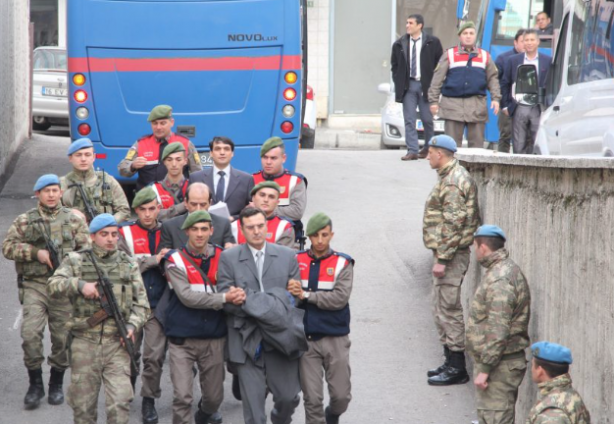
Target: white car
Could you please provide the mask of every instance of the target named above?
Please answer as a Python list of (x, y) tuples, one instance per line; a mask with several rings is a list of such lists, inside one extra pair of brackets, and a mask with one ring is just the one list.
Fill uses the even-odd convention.
[[(385, 103), (381, 110), (381, 120), (382, 142), (387, 148), (391, 148), (406, 147), (405, 138), (405, 130), (403, 114), (403, 104), (395, 102), (395, 96), (393, 88), (390, 83), (383, 83), (378, 85), (378, 91), (387, 95)], [(424, 128), (421, 120), (417, 118), (416, 126), (418, 133), (420, 147), (424, 144)], [(434, 129), (435, 135), (444, 133), (444, 120), (434, 120)]]
[(307, 85), (306, 94), (305, 110), (304, 114), (303, 125), (301, 133), (301, 139), (300, 144), (301, 148), (310, 149), (314, 148), (316, 124), (316, 108), (314, 98), (314, 92), (311, 86)]
[(32, 106), (33, 130), (46, 130), (53, 124), (68, 125), (69, 113), (68, 99), (67, 64), (66, 50), (63, 48), (46, 46), (35, 49), (33, 55), (33, 73)]

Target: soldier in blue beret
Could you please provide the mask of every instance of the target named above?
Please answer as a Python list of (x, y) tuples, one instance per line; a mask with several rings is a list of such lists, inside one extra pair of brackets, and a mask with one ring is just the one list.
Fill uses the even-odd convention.
[(540, 341), (530, 346), (533, 357), (532, 364), (532, 380), (537, 383), (540, 391), (540, 398), (530, 411), (526, 424), (590, 424), (590, 415), (580, 395), (572, 386), (572, 382), (569, 372), (569, 367), (572, 362), (571, 351), (566, 347), (558, 344), (545, 341)]

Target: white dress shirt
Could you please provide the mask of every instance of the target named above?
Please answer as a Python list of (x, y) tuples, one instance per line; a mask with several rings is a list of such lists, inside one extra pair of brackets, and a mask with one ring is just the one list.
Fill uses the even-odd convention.
[[(218, 169), (214, 164), (213, 169), (213, 186), (214, 190), (217, 190), (217, 186), (220, 179), (219, 171), (224, 171), (225, 173), (224, 177), (225, 181), (224, 192), (222, 198), (225, 199), (226, 197), (226, 193), (228, 189), (230, 179), (230, 175), (231, 167), (229, 164), (226, 168), (220, 169)], [(215, 193), (215, 197), (217, 197), (217, 193)]]
[[(419, 81), (421, 77), (421, 73), (420, 66), (421, 62), (420, 58), (421, 54), (422, 42), (425, 35), (421, 33), (419, 36), (418, 41), (415, 42), (416, 46), (416, 72), (415, 79)], [(412, 58), (411, 56), (413, 49), (413, 45), (414, 43), (411, 36), (408, 37), (409, 51), (409, 56), (408, 54), (409, 60), (408, 64), (409, 70), (409, 74), (411, 74), (411, 62)]]

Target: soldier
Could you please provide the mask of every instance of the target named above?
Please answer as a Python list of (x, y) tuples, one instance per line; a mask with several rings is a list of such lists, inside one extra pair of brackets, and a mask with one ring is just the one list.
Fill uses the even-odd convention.
[(190, 181), (183, 175), (184, 166), (186, 161), (185, 156), (185, 149), (181, 143), (171, 143), (165, 147), (162, 156), (162, 161), (167, 170), (167, 175), (163, 180), (152, 184), (152, 188), (157, 195), (161, 209), (158, 218), (161, 222), (182, 214), (187, 211), (184, 201), (186, 190)]
[[(266, 241), (270, 243), (276, 243), (290, 248), (294, 248), (295, 240), (295, 234), (292, 222), (284, 217), (275, 216), (275, 211), (279, 203), (279, 198), (281, 189), (279, 185), (272, 181), (265, 181), (255, 186), (251, 191), (252, 201), (255, 207), (262, 210), (266, 214), (267, 222), (267, 234)], [(231, 224), (233, 235), (238, 244), (242, 244), (247, 241), (241, 230), (241, 225), (238, 219)]]
[(532, 344), (531, 349), (533, 357), (532, 364), (532, 379), (539, 386), (541, 398), (530, 411), (526, 424), (590, 424), (590, 415), (580, 395), (572, 386), (572, 382), (569, 373), (569, 366), (572, 362), (571, 351), (566, 347), (553, 343), (543, 341)]
[(184, 248), (170, 251), (165, 257), (164, 268), (169, 285), (171, 289), (165, 319), (165, 332), (169, 342), (170, 367), (174, 393), (173, 398), (173, 424), (191, 424), (191, 406), (193, 395), (193, 366), (197, 365), (199, 372), (202, 398), (194, 418), (197, 424), (206, 424), (221, 405), (223, 398), (224, 364), (224, 351), (227, 329), (222, 309), (225, 302), (239, 305), (245, 300), (245, 294), (241, 288), (232, 287), (227, 293), (218, 293), (216, 288), (218, 264), (222, 248), (208, 243), (212, 232), (211, 217), (207, 211), (195, 211), (189, 215), (181, 227), (187, 233), (188, 241)]
[(199, 155), (191, 141), (184, 137), (173, 133), (174, 119), (172, 115), (172, 107), (167, 105), (158, 105), (152, 109), (147, 119), (151, 123), (152, 133), (141, 138), (130, 148), (125, 158), (119, 163), (118, 168), (120, 175), (129, 178), (138, 173), (136, 188), (138, 190), (150, 184), (163, 179), (167, 172), (160, 160), (164, 149), (167, 145), (177, 142), (181, 143), (188, 154), (189, 173), (196, 172), (202, 169)]
[(433, 274), (434, 278), (433, 297), (433, 307), (435, 323), (442, 344), (444, 348), (445, 361), (443, 365), (428, 372), (428, 384), (435, 385), (464, 384), (470, 380), (466, 371), (464, 351), (465, 347), (465, 331), (461, 301), (461, 285), (469, 264), (470, 254), (469, 248), (473, 242), (473, 236), (479, 224), (479, 215), (476, 184), (468, 173), (453, 156), (457, 149), (455, 140), (446, 135), (432, 137), (430, 142), (428, 158), (431, 168), (438, 170), (438, 181), (430, 194), (425, 207), (423, 230), (424, 245), (433, 252), (434, 259)]
[(95, 158), (94, 147), (90, 139), (82, 138), (73, 142), (68, 149), (69, 160), (73, 166), (73, 170), (65, 176), (60, 179), (63, 193), (62, 202), (64, 206), (76, 209), (83, 213), (89, 223), (94, 218), (88, 210), (83, 194), (87, 197), (87, 203), (92, 207), (94, 214), (108, 213), (113, 215), (117, 222), (122, 222), (130, 219), (130, 207), (125, 194), (120, 184), (111, 176), (103, 171), (95, 171), (93, 165)]
[[(350, 316), (349, 299), (352, 288), (354, 260), (350, 256), (331, 250), (330, 243), (334, 235), (331, 219), (323, 213), (317, 213), (309, 220), (306, 231), (311, 243), (311, 249), (297, 254), (302, 284), (294, 281), (288, 284), (288, 291), (302, 301), (301, 308), (305, 309), (304, 326), (310, 349), (300, 358), (300, 376), (304, 399), (306, 424), (339, 424), (339, 418), (347, 409), (352, 397), (351, 392), (349, 353), (351, 343), (349, 338), (350, 326)], [(323, 369), (329, 390), (330, 404), (324, 410), (323, 405)]]
[[(150, 314), (144, 326), (142, 331), (137, 332), (135, 346), (138, 353), (143, 343), (143, 365), (141, 394), (143, 398), (142, 405), (142, 419), (144, 424), (153, 424), (158, 422), (158, 416), (155, 407), (155, 399), (159, 399), (161, 395), (160, 383), (163, 365), (165, 359), (167, 344), (163, 326), (155, 316), (155, 311), (167, 285), (166, 280), (159, 265), (162, 259), (169, 249), (162, 249), (157, 253), (160, 241), (161, 225), (157, 219), (160, 209), (157, 195), (152, 187), (146, 187), (137, 193), (133, 201), (132, 206), (138, 219), (121, 225), (120, 232), (119, 249), (135, 258), (142, 276), (151, 310)], [(138, 370), (133, 370), (131, 381), (134, 390)]]
[(105, 385), (107, 423), (127, 424), (129, 420), (129, 407), (133, 394), (129, 376), (130, 358), (120, 339), (117, 324), (113, 317), (91, 321), (100, 315), (101, 308), (98, 275), (94, 267), (90, 254), (94, 257), (98, 266), (108, 277), (126, 325), (128, 338), (133, 339), (133, 334), (140, 330), (150, 313), (146, 292), (137, 263), (125, 253), (117, 250), (119, 234), (118, 224), (110, 214), (100, 214), (90, 223), (89, 230), (93, 245), (92, 251), (70, 252), (48, 283), (48, 292), (52, 298), (70, 298), (73, 307), (70, 328), (72, 343), (70, 347), (71, 361), (71, 384), (68, 391), (67, 400), (73, 411), (75, 424), (97, 422), (97, 404), (101, 383)]
[(48, 402), (53, 405), (63, 404), (64, 397), (62, 388), (64, 373), (69, 364), (68, 353), (66, 349), (67, 332), (65, 326), (70, 317), (71, 306), (67, 298), (49, 299), (47, 292), (47, 280), (53, 273), (64, 253), (89, 247), (89, 240), (87, 227), (83, 219), (68, 208), (62, 207), (60, 181), (56, 175), (48, 174), (40, 177), (33, 188), (38, 201), (38, 206), (17, 217), (9, 229), (2, 246), (3, 255), (8, 259), (15, 261), (19, 291), (19, 299), (23, 307), (23, 319), (21, 334), (23, 340), (24, 362), (29, 374), (29, 386), (24, 402), (26, 409), (37, 408), (45, 394), (42, 378), (42, 364), (44, 360), (43, 338), (46, 321), (48, 320), (52, 347), (48, 362), (51, 367)]
[(474, 360), (474, 383), (476, 387), (476, 399), (479, 424), (515, 424), (515, 405), (518, 395), (518, 389), (524, 377), (526, 369), (526, 360), (524, 351), (529, 345), (528, 327), (530, 316), (530, 291), (525, 277), (519, 267), (510, 258), (505, 246), (506, 237), (502, 229), (493, 225), (482, 225), (474, 235), (474, 249), (479, 263), (487, 270), (477, 289), (470, 307), (466, 335), (468, 352)]

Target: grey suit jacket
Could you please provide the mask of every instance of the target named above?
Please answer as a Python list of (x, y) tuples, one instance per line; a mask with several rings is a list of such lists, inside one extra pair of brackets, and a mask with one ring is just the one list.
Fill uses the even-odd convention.
[[(226, 190), (224, 201), (225, 201), (232, 216), (237, 219), (241, 211), (251, 200), (250, 192), (254, 186), (254, 181), (252, 176), (231, 166), (229, 184)], [(190, 184), (196, 182), (205, 183), (209, 188), (215, 200), (215, 191), (213, 173), (214, 167), (209, 167), (190, 175)]]
[[(187, 213), (168, 220), (162, 223), (161, 238), (158, 251), (164, 248), (178, 249), (183, 247), (187, 242), (187, 234), (181, 228), (188, 214)], [(223, 247), (227, 242), (236, 243), (231, 231), (230, 222), (226, 219), (215, 215), (211, 215), (212, 218), (213, 234), (208, 242)]]
[[(233, 286), (260, 292), (257, 270), (253, 256), (247, 244), (243, 244), (224, 251), (220, 256), (217, 284), (218, 292), (226, 292)], [(285, 289), (290, 279), (300, 280), (300, 273), (294, 251), (286, 247), (273, 244), (267, 242), (264, 262), (262, 279), (264, 290), (267, 291), (275, 287)], [(226, 303), (224, 307), (227, 317), (229, 361), (244, 364), (247, 356), (243, 346), (243, 340), (240, 330), (245, 324), (255, 319), (245, 313), (241, 306)]]

